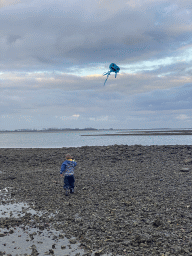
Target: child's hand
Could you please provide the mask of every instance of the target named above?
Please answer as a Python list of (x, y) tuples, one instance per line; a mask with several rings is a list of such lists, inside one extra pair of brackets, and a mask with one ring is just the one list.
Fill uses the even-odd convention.
[(63, 174), (60, 174), (60, 177), (63, 177)]

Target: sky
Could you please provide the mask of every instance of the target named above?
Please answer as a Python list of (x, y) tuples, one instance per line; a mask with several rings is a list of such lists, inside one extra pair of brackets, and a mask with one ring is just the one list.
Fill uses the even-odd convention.
[[(77, 0), (0, 0), (0, 130), (59, 128), (69, 128), (126, 129), (177, 128), (191, 128), (192, 124), (192, 9), (191, 0)], [(112, 72), (104, 86), (106, 77), (103, 73), (109, 71), (109, 66), (112, 62), (117, 64), (120, 68), (117, 78)]]

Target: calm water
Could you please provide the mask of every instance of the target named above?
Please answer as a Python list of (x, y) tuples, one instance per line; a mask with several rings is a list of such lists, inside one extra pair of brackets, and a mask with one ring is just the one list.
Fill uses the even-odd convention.
[(70, 147), (93, 146), (105, 146), (117, 144), (118, 145), (136, 145), (134, 144), (143, 145), (192, 145), (192, 136), (188, 135), (166, 136), (120, 136), (82, 136), (80, 135), (108, 134), (121, 132), (121, 130), (116, 131), (112, 131), (68, 131), (62, 132), (22, 132), (4, 133), (0, 133), (0, 148), (53, 148)]

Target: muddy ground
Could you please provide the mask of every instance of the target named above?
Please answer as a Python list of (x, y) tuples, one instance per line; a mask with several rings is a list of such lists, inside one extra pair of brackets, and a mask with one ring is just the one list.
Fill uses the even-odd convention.
[[(45, 212), (44, 216), (39, 217), (27, 214), (20, 218), (0, 218), (0, 228), (8, 228), (21, 225), (29, 225), (44, 230), (51, 226), (65, 233), (68, 238), (75, 237), (87, 251), (85, 255), (89, 255), (96, 250), (95, 256), (110, 253), (114, 255), (166, 255), (192, 255), (192, 146), (144, 146), (136, 145), (132, 146), (120, 145), (109, 146), (50, 149), (0, 149), (0, 189), (11, 187), (11, 197), (8, 201), (26, 202), (35, 210)], [(63, 188), (63, 180), (59, 174), (60, 168), (66, 153), (72, 154), (77, 162), (77, 166), (75, 170), (75, 193), (66, 197)], [(9, 203), (2, 199), (1, 204)], [(51, 212), (55, 215), (50, 216)]]

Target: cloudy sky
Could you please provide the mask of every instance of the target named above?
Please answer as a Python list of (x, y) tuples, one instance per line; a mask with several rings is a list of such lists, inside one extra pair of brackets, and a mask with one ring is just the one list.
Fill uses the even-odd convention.
[[(56, 0), (0, 0), (0, 130), (6, 129), (10, 130), (28, 128), (34, 129), (51, 128), (85, 128), (89, 127), (100, 128), (136, 128), (140, 129), (153, 128), (190, 128), (192, 124), (192, 0)], [(113, 72), (104, 86), (105, 77), (103, 73), (108, 71), (110, 62), (116, 63), (121, 69), (116, 79)]]

